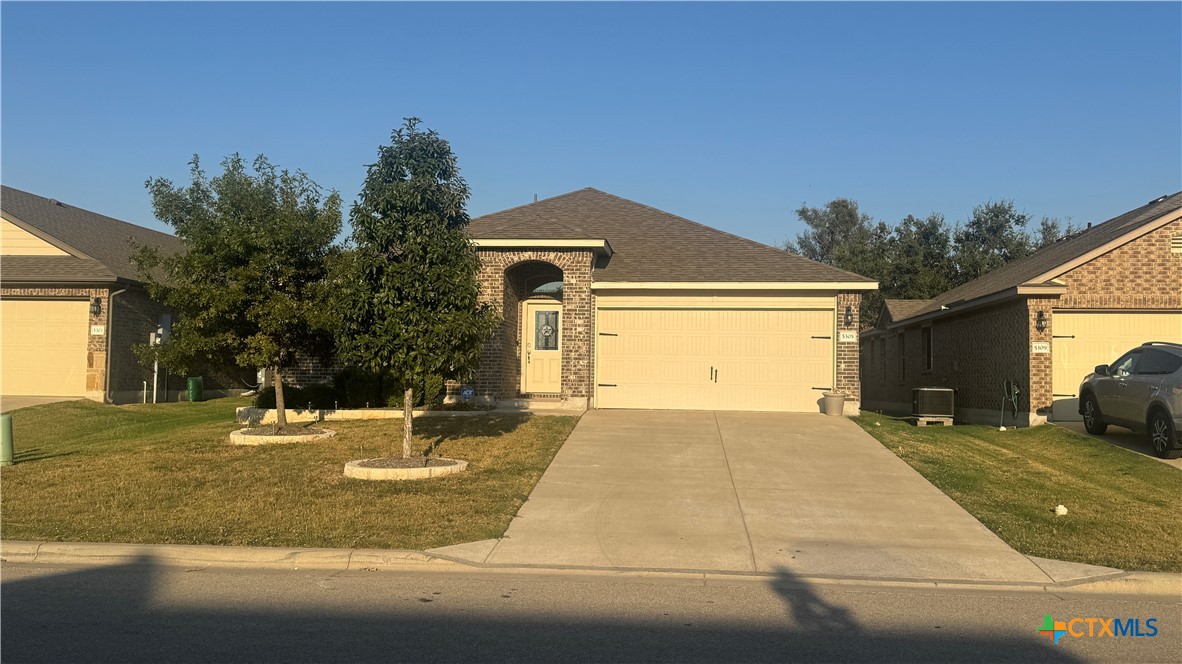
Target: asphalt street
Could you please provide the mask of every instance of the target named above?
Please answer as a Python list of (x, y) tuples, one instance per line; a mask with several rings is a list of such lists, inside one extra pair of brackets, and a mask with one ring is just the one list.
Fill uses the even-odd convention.
[[(4, 564), (0, 598), (3, 662), (635, 662), (750, 662), (819, 661), (887, 662), (1022, 661), (1059, 662), (1174, 662), (1182, 652), (1182, 598), (1082, 597), (1035, 592), (917, 589), (806, 583), (785, 572), (771, 578), (704, 581), (702, 577), (476, 571), (326, 571), (164, 567), (146, 558), (135, 563), (104, 567), (72, 567), (17, 563)], [(1076, 618), (1137, 618), (1147, 633), (1147, 619), (1155, 617), (1156, 637), (1063, 637), (1057, 645), (1038, 632), (1046, 614), (1061, 622)]]

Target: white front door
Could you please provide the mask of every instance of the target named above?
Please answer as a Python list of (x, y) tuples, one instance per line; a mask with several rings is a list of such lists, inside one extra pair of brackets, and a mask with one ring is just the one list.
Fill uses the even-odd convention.
[(522, 307), (524, 319), (522, 346), (522, 381), (521, 392), (527, 394), (556, 394), (561, 392), (561, 333), (562, 305), (554, 301), (526, 301)]

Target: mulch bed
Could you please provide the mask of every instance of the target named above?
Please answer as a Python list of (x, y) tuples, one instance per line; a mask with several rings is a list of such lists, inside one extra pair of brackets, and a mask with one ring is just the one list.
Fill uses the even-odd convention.
[(448, 459), (412, 457), (410, 458), (378, 458), (361, 461), (356, 465), (369, 468), (411, 468), (434, 467), (443, 467), (456, 465), (456, 461)]

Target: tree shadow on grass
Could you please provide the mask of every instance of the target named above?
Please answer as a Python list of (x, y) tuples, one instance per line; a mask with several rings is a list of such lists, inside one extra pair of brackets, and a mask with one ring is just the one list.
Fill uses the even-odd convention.
[(425, 456), (433, 455), (440, 446), (449, 441), (466, 438), (487, 437), (498, 437), (512, 433), (532, 417), (528, 414), (483, 414), (459, 416), (431, 416), (416, 418), (414, 422), (415, 436), (426, 440), (426, 444), (421, 453)]
[[(164, 568), (147, 555), (132, 563), (33, 576), (3, 583), (1, 647), (7, 662), (210, 662), (214, 661), (275, 662), (332, 661), (363, 662), (723, 662), (928, 662), (1001, 661), (1078, 662), (1073, 654), (1031, 635), (998, 636), (968, 626), (939, 633), (904, 627), (863, 628), (848, 611), (827, 601), (805, 583), (784, 570), (772, 583), (795, 620), (748, 621), (723, 615), (692, 624), (639, 612), (589, 609), (576, 615), (560, 612), (507, 612), (482, 604), (478, 587), (446, 602), (399, 597), (399, 584), (391, 579), (388, 596), (370, 596), (344, 606), (329, 593), (310, 600), (302, 584), (273, 584), (266, 579), (283, 572), (237, 571), (231, 585), (226, 579), (193, 581), (182, 568)], [(667, 605), (669, 613), (678, 613), (678, 605)], [(384, 583), (378, 575), (370, 583)]]

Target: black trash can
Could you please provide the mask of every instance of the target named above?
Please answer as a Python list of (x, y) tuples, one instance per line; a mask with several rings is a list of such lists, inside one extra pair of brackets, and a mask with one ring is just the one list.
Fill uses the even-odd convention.
[(187, 379), (188, 399), (191, 402), (198, 402), (203, 401), (203, 377), (190, 377)]

